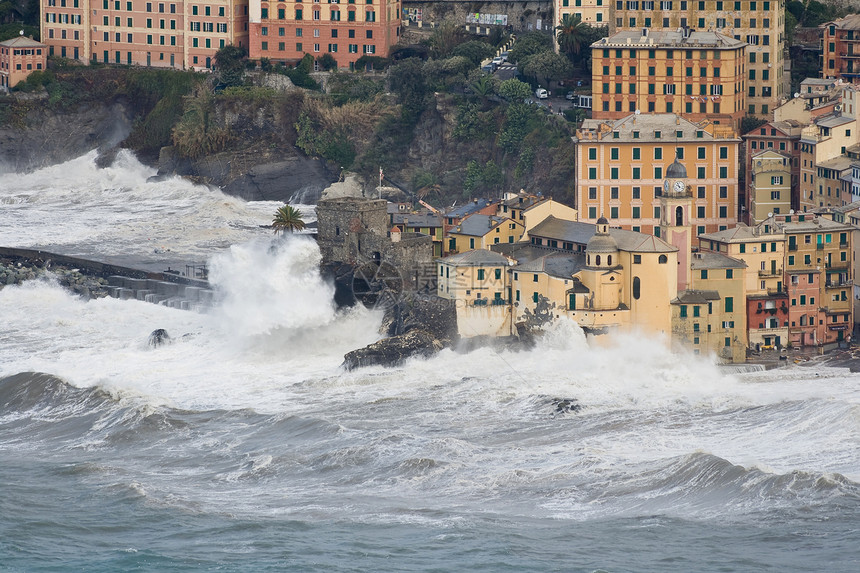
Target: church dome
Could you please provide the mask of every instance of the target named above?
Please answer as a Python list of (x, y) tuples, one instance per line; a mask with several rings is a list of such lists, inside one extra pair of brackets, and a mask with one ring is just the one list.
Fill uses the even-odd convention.
[(687, 179), (687, 172), (685, 167), (676, 158), (674, 162), (667, 168), (666, 173), (666, 177), (670, 179)]
[(618, 246), (616, 240), (608, 233), (608, 221), (602, 216), (598, 221), (595, 234), (588, 241), (586, 247), (586, 253), (614, 253), (618, 251)]

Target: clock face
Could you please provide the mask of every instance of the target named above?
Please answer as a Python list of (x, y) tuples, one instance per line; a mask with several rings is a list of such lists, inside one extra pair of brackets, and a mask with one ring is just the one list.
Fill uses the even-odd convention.
[(664, 190), (668, 192), (670, 188), (670, 184), (668, 180), (665, 180), (664, 183)]
[(676, 181), (674, 185), (674, 187), (675, 191), (680, 192), (684, 190), (685, 186), (683, 182), (681, 181)]

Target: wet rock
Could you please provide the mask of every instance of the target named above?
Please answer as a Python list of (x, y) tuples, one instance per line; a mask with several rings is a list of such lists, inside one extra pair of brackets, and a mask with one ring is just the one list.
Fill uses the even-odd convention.
[(410, 358), (418, 356), (426, 357), (435, 354), (443, 347), (443, 343), (424, 330), (413, 330), (407, 333), (384, 339), (360, 349), (347, 353), (343, 364), (346, 369), (351, 370), (356, 368), (377, 365), (390, 367), (398, 365)]
[(155, 348), (171, 342), (171, 338), (165, 329), (156, 329), (149, 335), (148, 342), (148, 346)]

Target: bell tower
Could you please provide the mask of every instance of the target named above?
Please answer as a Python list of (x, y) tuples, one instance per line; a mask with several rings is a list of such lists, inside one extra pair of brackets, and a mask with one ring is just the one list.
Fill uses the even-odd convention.
[(691, 260), (693, 233), (691, 220), (693, 204), (691, 188), (688, 184), (686, 168), (676, 159), (667, 169), (660, 201), (661, 209), (660, 234), (662, 239), (678, 248), (678, 292), (690, 288), (692, 279)]

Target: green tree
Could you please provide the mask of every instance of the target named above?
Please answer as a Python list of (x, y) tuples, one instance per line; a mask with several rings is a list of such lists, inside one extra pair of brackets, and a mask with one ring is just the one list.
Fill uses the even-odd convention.
[(325, 71), (329, 71), (337, 68), (337, 63), (334, 57), (329, 53), (325, 53), (317, 59), (317, 63), (318, 62), (321, 69)]
[(218, 50), (215, 54), (215, 64), (218, 74), (219, 83), (222, 87), (237, 86), (243, 84), (243, 76), (247, 54), (244, 48), (240, 46), (228, 45)]
[(525, 59), (522, 63), (522, 71), (526, 76), (533, 77), (544, 83), (548, 81), (565, 79), (571, 76), (573, 72), (573, 66), (566, 56), (547, 51), (536, 54)]
[(544, 51), (552, 51), (553, 47), (551, 37), (539, 32), (530, 32), (518, 38), (514, 45), (509, 51), (509, 60), (513, 63), (517, 63), (528, 57)]
[(430, 39), (430, 44), (433, 55), (436, 59), (442, 59), (447, 58), (456, 47), (464, 41), (465, 33), (462, 27), (457, 25), (453, 20), (444, 20), (440, 25), (436, 27)]
[(529, 131), (528, 126), (530, 115), (529, 105), (522, 103), (512, 103), (507, 108), (505, 114), (505, 123), (499, 135), (498, 145), (507, 153), (513, 153), (517, 151), (521, 143)]
[(528, 84), (515, 78), (511, 78), (500, 83), (498, 92), (500, 96), (511, 102), (521, 103), (522, 102), (531, 95), (531, 89)]
[(427, 107), (430, 94), (427, 85), (424, 70), (424, 63), (418, 58), (408, 58), (391, 67), (389, 73), (390, 89), (398, 95), (398, 100), (402, 107), (401, 111), (403, 119), (414, 124)]
[(477, 40), (471, 40), (455, 47), (451, 53), (454, 56), (462, 56), (468, 58), (474, 66), (479, 66), (482, 61), (491, 57), (495, 54), (495, 50), (493, 46), (485, 42)]
[(284, 205), (275, 212), (272, 225), (275, 234), (282, 232), (297, 232), (305, 229), (306, 225), (302, 218), (301, 214), (299, 210), (289, 205)]
[(556, 28), (556, 38), (561, 52), (570, 55), (574, 55), (579, 54), (583, 43), (588, 38), (590, 26), (582, 21), (580, 15), (576, 15), (564, 14), (560, 23)]

